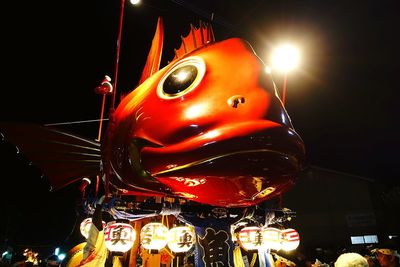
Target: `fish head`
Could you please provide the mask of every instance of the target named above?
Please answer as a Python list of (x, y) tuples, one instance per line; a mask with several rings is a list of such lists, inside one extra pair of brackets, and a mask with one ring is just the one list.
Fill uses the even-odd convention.
[(284, 192), (292, 185), (304, 164), (305, 151), (303, 142), (293, 127), (290, 119), (278, 95), (271, 76), (264, 71), (265, 67), (247, 42), (238, 37), (207, 45), (173, 61), (150, 77), (124, 98), (113, 115), (112, 133), (108, 142), (109, 160), (113, 174), (113, 182), (128, 191), (142, 191), (151, 194), (165, 194), (188, 199), (204, 204), (233, 207), (253, 205)]

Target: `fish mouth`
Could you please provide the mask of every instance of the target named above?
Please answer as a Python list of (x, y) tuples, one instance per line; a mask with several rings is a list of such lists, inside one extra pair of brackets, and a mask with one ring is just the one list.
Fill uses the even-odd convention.
[[(254, 164), (249, 164), (246, 166), (250, 166), (249, 171), (252, 170), (248, 175), (257, 176), (256, 170), (251, 167), (251, 165), (255, 165), (261, 161), (266, 159), (266, 157), (274, 157), (289, 161), (293, 164), (298, 164), (298, 160), (293, 156), (288, 154), (273, 150), (267, 149), (255, 149), (251, 150), (236, 151), (224, 154), (217, 155), (206, 158), (200, 159), (183, 165), (177, 166), (170, 165), (171, 168), (157, 172), (153, 173), (153, 176), (158, 177), (173, 175), (177, 175), (184, 174), (185, 170), (192, 170), (199, 167), (202, 168), (208, 165), (213, 165), (214, 172), (216, 166), (223, 162), (229, 161), (230, 165), (235, 161), (247, 161), (251, 160)], [(235, 175), (240, 174), (242, 167), (236, 168), (231, 166), (228, 168), (230, 172), (235, 171)], [(200, 168), (196, 173), (204, 172)], [(267, 168), (262, 168), (262, 171), (265, 172)], [(238, 165), (232, 164), (235, 166), (242, 166), (243, 164)], [(215, 171), (212, 175), (216, 175)], [(228, 174), (226, 171), (226, 175)]]
[(155, 178), (181, 175), (187, 177), (200, 175), (226, 177), (247, 176), (251, 177), (256, 176), (282, 176), (294, 174), (300, 170), (304, 163), (304, 143), (295, 131), (287, 126), (268, 121), (262, 123), (243, 125), (235, 125), (210, 131), (204, 134), (173, 145), (160, 147), (144, 147), (141, 152), (142, 167)]
[(172, 195), (215, 206), (232, 207), (244, 207), (254, 205), (279, 194), (285, 191), (293, 185), (295, 179), (304, 166), (305, 151), (303, 142), (294, 130), (287, 126), (268, 121), (263, 121), (259, 123), (232, 125), (210, 131), (204, 134), (171, 145), (158, 147), (143, 147), (140, 152), (141, 166), (151, 177), (171, 190)]

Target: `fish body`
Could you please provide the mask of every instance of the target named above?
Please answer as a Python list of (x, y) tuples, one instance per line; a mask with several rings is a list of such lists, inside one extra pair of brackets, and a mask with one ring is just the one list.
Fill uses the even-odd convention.
[(265, 67), (248, 43), (238, 38), (234, 38), (203, 46), (175, 60), (151, 76), (123, 99), (113, 115), (112, 132), (104, 146), (104, 151), (110, 151), (102, 157), (110, 164), (111, 174), (110, 182), (127, 194), (134, 194), (139, 192), (150, 195), (166, 195), (183, 198), (214, 206), (237, 207), (254, 205), (283, 192), (291, 186), (303, 166), (305, 150), (303, 142), (293, 128), (289, 117), (279, 98), (271, 77), (264, 72)]

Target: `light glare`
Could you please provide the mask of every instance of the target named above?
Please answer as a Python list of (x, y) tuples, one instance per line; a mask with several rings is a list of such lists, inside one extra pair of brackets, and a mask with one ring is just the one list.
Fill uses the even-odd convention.
[(286, 72), (291, 70), (298, 66), (300, 58), (300, 54), (298, 49), (292, 45), (288, 44), (285, 44), (275, 49), (275, 50), (272, 57), (272, 63), (276, 69)]
[(65, 259), (66, 255), (67, 254), (64, 253), (60, 254), (57, 256), (60, 261), (63, 261)]
[(188, 119), (193, 119), (197, 118), (201, 116), (205, 113), (206, 109), (206, 105), (204, 104), (197, 104), (192, 106), (187, 109), (186, 109), (185, 113), (185, 117)]
[(140, 0), (130, 0), (130, 3), (134, 5), (136, 5), (140, 3)]
[(189, 74), (187, 71), (182, 70), (180, 71), (175, 75), (174, 76), (177, 80), (181, 82), (185, 80), (185, 78), (186, 80)]

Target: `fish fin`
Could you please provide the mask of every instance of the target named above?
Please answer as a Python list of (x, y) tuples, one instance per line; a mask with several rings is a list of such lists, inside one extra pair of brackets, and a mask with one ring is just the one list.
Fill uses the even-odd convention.
[(194, 27), (191, 23), (190, 27), (190, 31), (186, 37), (181, 36), (182, 41), (181, 45), (179, 49), (175, 49), (175, 56), (173, 60), (184, 57), (184, 55), (215, 41), (213, 30), (211, 24), (200, 21), (199, 28)]
[(157, 26), (155, 34), (152, 41), (152, 45), (150, 49), (144, 69), (143, 69), (139, 84), (143, 83), (146, 79), (153, 75), (153, 74), (159, 70), (161, 60), (163, 44), (164, 35), (163, 22), (161, 17), (159, 17), (157, 22)]
[(23, 123), (0, 123), (0, 136), (4, 140), (15, 145), (22, 154), (27, 156), (30, 161), (39, 168), (48, 180), (53, 190), (58, 190), (85, 177), (91, 177), (99, 174), (101, 158), (100, 151), (100, 143), (95, 141), (53, 128), (33, 124)]

